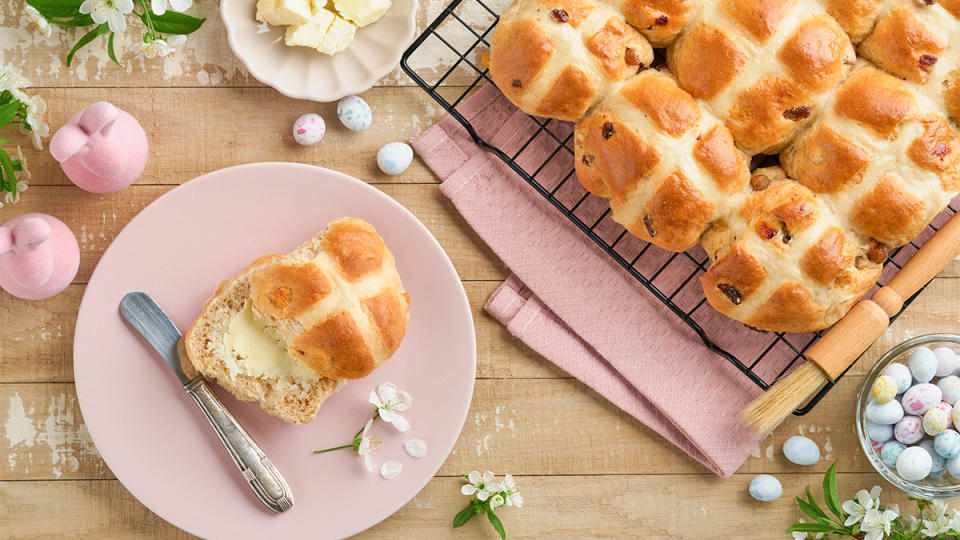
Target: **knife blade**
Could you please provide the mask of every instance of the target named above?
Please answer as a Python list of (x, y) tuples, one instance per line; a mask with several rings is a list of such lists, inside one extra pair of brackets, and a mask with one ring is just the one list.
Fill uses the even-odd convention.
[(186, 392), (200, 408), (253, 491), (263, 504), (276, 513), (284, 512), (293, 506), (293, 496), (289, 486), (279, 471), (253, 439), (223, 405), (210, 389), (202, 375), (188, 376), (180, 364), (182, 359), (189, 365), (189, 360), (182, 357), (185, 353), (180, 332), (155, 301), (144, 292), (132, 292), (125, 295), (120, 304), (121, 315), (148, 342), (173, 370)]

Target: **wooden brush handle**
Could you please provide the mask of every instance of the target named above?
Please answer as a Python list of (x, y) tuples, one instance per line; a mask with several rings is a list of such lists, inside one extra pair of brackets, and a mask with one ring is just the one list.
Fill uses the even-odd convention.
[(870, 300), (862, 300), (804, 354), (818, 365), (831, 380), (835, 380), (886, 330), (890, 318), (900, 311), (906, 299), (915, 294), (955, 258), (960, 250), (960, 214), (956, 214), (932, 237), (922, 246), (888, 284), (875, 292)]

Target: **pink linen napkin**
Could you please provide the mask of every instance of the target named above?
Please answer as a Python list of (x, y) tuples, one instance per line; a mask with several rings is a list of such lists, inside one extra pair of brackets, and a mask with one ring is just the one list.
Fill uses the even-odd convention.
[[(456, 119), (449, 115), (410, 143), (442, 181), (441, 189), (467, 221), (514, 273), (490, 298), (484, 308), (533, 349), (654, 430), (715, 473), (725, 478), (735, 472), (761, 439), (738, 420), (741, 411), (760, 389), (725, 359), (707, 349), (696, 333), (497, 157), (476, 146)], [(534, 143), (522, 149), (516, 159), (530, 172), (546, 161), (536, 178), (545, 185), (558, 185), (572, 168), (572, 155), (558, 147), (558, 140), (568, 144), (571, 124), (553, 122), (550, 127), (558, 139), (537, 130), (537, 124), (510, 104), (493, 85), (486, 85), (457, 107), (485, 140), (512, 156), (535, 134)], [(703, 303), (692, 315), (716, 343), (743, 359), (753, 359), (766, 349), (769, 353), (753, 370), (769, 382), (795, 354), (789, 344), (773, 335), (756, 332), (722, 316)], [(703, 300), (696, 278), (680, 286), (697, 267), (686, 255), (675, 256), (651, 245), (634, 266), (648, 276), (663, 264), (667, 267), (652, 281), (663, 291), (681, 290), (673, 299), (683, 310), (691, 310)], [(606, 209), (606, 202), (592, 197), (578, 206), (578, 214), (589, 224)], [(627, 234), (615, 247), (628, 262), (647, 245)], [(557, 196), (575, 202), (583, 192), (574, 176), (561, 186)], [(614, 239), (620, 230), (612, 222), (596, 228)], [(804, 336), (796, 336), (796, 347), (802, 346)], [(702, 251), (693, 258), (704, 261)]]

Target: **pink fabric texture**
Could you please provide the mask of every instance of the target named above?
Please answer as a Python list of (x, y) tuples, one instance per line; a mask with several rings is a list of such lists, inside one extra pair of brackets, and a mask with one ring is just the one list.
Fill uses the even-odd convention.
[[(411, 141), (416, 151), (443, 182), (440, 188), (474, 229), (514, 273), (488, 300), (485, 310), (536, 351), (651, 428), (716, 474), (727, 477), (738, 469), (761, 439), (739, 421), (740, 410), (761, 390), (724, 358), (708, 350), (696, 333), (497, 157), (475, 145), (457, 120), (449, 116)], [(573, 129), (569, 124), (555, 123), (557, 139), (538, 132), (536, 123), (509, 103), (493, 85), (486, 85), (457, 107), (487, 142), (513, 156), (531, 136), (538, 135), (516, 158), (528, 171), (547, 161), (536, 177), (543, 183), (556, 186), (572, 170), (572, 155), (557, 146)], [(720, 315), (704, 304), (694, 310), (694, 318), (715, 342), (742, 358), (755, 358), (769, 347), (769, 355), (754, 370), (770, 381), (794, 355), (786, 343), (772, 335), (755, 332)], [(653, 282), (663, 290), (681, 289), (673, 301), (685, 310), (692, 309), (703, 299), (696, 278), (679, 287), (696, 267), (692, 260), (706, 258), (701, 252), (692, 259), (649, 247), (634, 267), (648, 275), (664, 264), (668, 266)], [(629, 261), (647, 245), (628, 235), (617, 243), (617, 251)], [(557, 197), (578, 197), (584, 192), (572, 177), (559, 189)], [(587, 216), (605, 211), (606, 202), (592, 198), (577, 208)], [(605, 227), (616, 234), (616, 224)]]

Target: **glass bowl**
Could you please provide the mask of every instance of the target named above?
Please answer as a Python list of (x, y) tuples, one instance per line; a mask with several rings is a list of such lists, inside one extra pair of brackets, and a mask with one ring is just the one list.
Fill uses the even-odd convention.
[(946, 334), (929, 334), (905, 341), (892, 348), (879, 359), (870, 371), (858, 395), (856, 414), (856, 427), (861, 446), (868, 459), (878, 473), (890, 483), (914, 497), (926, 499), (946, 499), (960, 497), (960, 479), (953, 478), (949, 473), (945, 472), (938, 478), (928, 478), (915, 482), (906, 481), (898, 475), (896, 469), (888, 466), (881, 460), (879, 452), (875, 450), (865, 432), (866, 421), (865, 410), (871, 398), (871, 387), (873, 382), (886, 366), (896, 361), (905, 364), (912, 350), (923, 345), (931, 349), (945, 346), (956, 352), (960, 351), (960, 335)]

